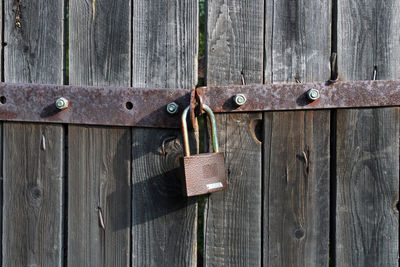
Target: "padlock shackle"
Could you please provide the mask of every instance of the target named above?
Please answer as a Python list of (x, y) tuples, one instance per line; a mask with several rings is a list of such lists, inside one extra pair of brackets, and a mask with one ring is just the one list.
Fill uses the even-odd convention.
[[(219, 152), (218, 138), (217, 135), (216, 123), (214, 114), (210, 107), (206, 106), (208, 105), (203, 104), (202, 106), (208, 115), (209, 119), (210, 117), (211, 125), (212, 136), (213, 150), (215, 152)], [(188, 133), (187, 120), (187, 116), (189, 109), (190, 111), (190, 106), (188, 106), (183, 112), (181, 118), (183, 137), (185, 156), (190, 156), (189, 138)]]

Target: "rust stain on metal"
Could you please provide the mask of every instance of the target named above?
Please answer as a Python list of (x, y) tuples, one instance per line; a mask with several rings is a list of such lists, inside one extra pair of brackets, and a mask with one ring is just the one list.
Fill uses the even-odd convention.
[[(337, 82), (333, 84), (325, 83), (302, 83), (280, 84), (263, 84), (224, 86), (216, 86), (202, 87), (197, 89), (198, 94), (203, 98), (204, 103), (207, 103), (214, 112), (240, 112), (263, 111), (288, 110), (325, 109), (348, 108), (373, 107), (386, 106), (400, 106), (400, 81), (352, 81), (350, 82)], [(248, 95), (246, 105), (237, 107), (233, 103), (233, 96), (239, 93)], [(310, 102), (306, 96), (306, 92), (311, 89), (318, 89), (321, 95), (318, 101)]]
[[(59, 123), (99, 125), (130, 126), (155, 127), (168, 128), (179, 128), (179, 113), (175, 116), (170, 116), (166, 111), (167, 104), (171, 102), (175, 102), (181, 107), (189, 105), (190, 89), (152, 89), (117, 87), (98, 87), (51, 85), (35, 84), (18, 84), (0, 83), (0, 97), (5, 99), (4, 104), (0, 103), (0, 120)], [(64, 110), (57, 109), (55, 102), (60, 96), (69, 100), (69, 108)]]
[(199, 131), (197, 118), (196, 118), (195, 114), (196, 102), (196, 91), (194, 88), (191, 92), (190, 101), (190, 118), (192, 126), (195, 132), (197, 132)]
[[(195, 93), (190, 89), (164, 88), (152, 89), (121, 87), (99, 87), (32, 84), (22, 84), (0, 83), (0, 120), (96, 125), (180, 128), (180, 116), (183, 108), (174, 116), (170, 116), (166, 110), (168, 103), (174, 102), (181, 107), (195, 106)], [(232, 112), (251, 112), (285, 110), (327, 109), (391, 106), (400, 106), (400, 81), (354, 81), (350, 82), (318, 83), (266, 84), (200, 87), (196, 89), (199, 108), (205, 102), (215, 113)], [(309, 89), (317, 89), (320, 93), (320, 98), (316, 101), (310, 103), (306, 94)], [(243, 94), (247, 96), (246, 105), (238, 106), (234, 104), (233, 97), (238, 94)], [(55, 101), (62, 97), (68, 100), (69, 105), (67, 109), (61, 110), (56, 107)], [(194, 112), (190, 116), (195, 123)]]

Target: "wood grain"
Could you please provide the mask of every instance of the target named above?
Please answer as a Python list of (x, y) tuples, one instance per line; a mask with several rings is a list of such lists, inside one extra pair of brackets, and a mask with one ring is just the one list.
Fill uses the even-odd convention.
[[(2, 208), (0, 210), (0, 228), (1, 230), (0, 239), (3, 240), (3, 204), (4, 196), (3, 191), (4, 185), (3, 187), (4, 175), (3, 167), (4, 163), (3, 161), (4, 149), (3, 126), (3, 122), (0, 122), (0, 145), (2, 149), (3, 153), (0, 153), (0, 162), (2, 163), (0, 167), (0, 199), (0, 204)], [(0, 67), (0, 78), (1, 82), (4, 82), (3, 72), (4, 66), (4, 59), (3, 55), (4, 53), (3, 49), (4, 45), (3, 40), (3, 19), (4, 15), (3, 10), (3, 1), (1, 1), (0, 5), (0, 9), (2, 13), (0, 21), (0, 33), (1, 31), (0, 38), (0, 42), (2, 45), (0, 51), (0, 56), (1, 60)], [(0, 249), (2, 252), (0, 258), (0, 262), (3, 263), (3, 252), (2, 250), (3, 246), (3, 242), (0, 242)]]
[[(196, 198), (189, 199), (181, 197), (180, 186), (177, 180), (177, 167), (178, 159), (182, 154), (182, 150), (179, 140), (180, 132), (176, 130), (132, 128), (132, 179), (133, 183), (132, 208), (132, 266), (196, 266), (196, 251), (197, 211)], [(133, 4), (132, 85), (142, 87), (169, 87), (194, 88), (197, 82), (198, 26), (197, 22), (198, 10), (198, 1), (188, 0), (152, 0), (148, 1), (134, 0)], [(164, 140), (168, 140), (165, 145), (165, 155), (160, 149)]]
[(132, 49), (132, 78), (133, 86), (140, 87), (148, 87), (163, 88), (167, 87), (178, 88), (190, 88), (195, 86), (197, 82), (198, 30), (197, 16), (198, 0), (174, 0), (170, 1), (164, 0), (151, 0), (145, 1), (137, 0), (133, 0), (133, 34), (132, 38), (133, 42)]
[(330, 112), (291, 111), (293, 112), (277, 112), (264, 114), (265, 134), (264, 155), (264, 181), (269, 189), (265, 194), (264, 237), (267, 247), (264, 247), (264, 255), (267, 266), (320, 266), (327, 265), (329, 248), (329, 170)]
[[(282, 112), (264, 113), (264, 180), (263, 251), (264, 263), (268, 266), (327, 266), (329, 258), (329, 182), (330, 152), (329, 148), (330, 124), (330, 111), (300, 111), (298, 112)], [(268, 82), (293, 82), (297, 79), (303, 82), (328, 80), (330, 76), (329, 60), (331, 49), (331, 1), (312, 0), (290, 1), (292, 0), (277, 1), (267, 0), (265, 11), (265, 57), (264, 79)]]
[[(197, 215), (196, 198), (186, 198), (182, 194), (179, 172), (179, 159), (182, 155), (182, 146), (180, 140), (175, 138), (176, 130), (165, 130), (134, 128), (132, 137), (133, 151), (132, 173), (133, 181), (133, 203), (132, 218), (133, 230), (132, 234), (133, 240), (133, 255), (132, 261), (134, 266), (196, 266), (196, 225)], [(173, 139), (165, 144), (165, 156), (160, 149), (163, 140), (173, 137)]]
[(3, 254), (3, 266), (49, 265), (56, 266), (61, 266), (62, 257), (61, 256), (62, 246), (61, 242), (62, 224), (61, 220), (62, 212), (61, 202), (62, 198), (63, 136), (61, 127), (45, 125), (34, 125), (22, 123), (4, 123), (4, 197)]
[[(131, 128), (68, 126), (68, 142), (69, 146), (68, 169), (69, 176), (68, 185), (68, 266), (130, 266), (130, 225), (131, 209), (130, 205), (131, 197), (130, 169), (131, 155), (130, 147), (131, 141)], [(90, 1), (83, 1), (71, 0), (69, 4), (69, 24), (70, 28), (69, 47), (70, 60), (69, 75), (71, 84), (80, 85), (130, 85), (130, 69), (131, 41), (130, 34), (131, 6), (130, 1), (108, 1), (104, 0)], [(105, 229), (101, 228), (99, 208), (102, 210)]]
[[(252, 114), (222, 114), (216, 116), (221, 151), (225, 151), (225, 163), (227, 171), (228, 187), (226, 191), (211, 194), (208, 198), (204, 215), (204, 236), (205, 243), (204, 256), (205, 266), (261, 266), (261, 221), (262, 211), (261, 188), (261, 143), (258, 139), (262, 116), (260, 112)], [(208, 1), (207, 34), (207, 85), (241, 84), (241, 71), (247, 83), (263, 83), (263, 39), (264, 1), (234, 1), (212, 0)]]
[[(59, 84), (63, 82), (63, 39), (64, 35), (63, 30), (64, 2), (60, 0), (53, 1), (49, 0), (29, 1), (24, 1), (6, 0), (4, 3), (4, 41), (6, 45), (4, 51), (4, 74), (6, 82), (42, 83)], [(17, 20), (17, 14), (20, 14), (20, 20)], [(20, 27), (16, 26), (18, 21), (20, 21)]]
[[(51, 125), (15, 123), (4, 123), (4, 160), (3, 164), (4, 168), (3, 232), (2, 243), (3, 256), (2, 260), (3, 266), (61, 266), (63, 259), (62, 235), (63, 231), (62, 223), (63, 207), (63, 172), (64, 134), (63, 127), (59, 125)], [(19, 1), (7, 0), (3, 2), (4, 14), (4, 76), (6, 82), (53, 83), (63, 83), (63, 29), (64, 1), (49, 1), (45, 0), (33, 1)]]
[(380, 109), (354, 110), (350, 112), (338, 112), (337, 119), (337, 186), (336, 253), (336, 266), (397, 266), (398, 215), (396, 209), (398, 197), (399, 154), (398, 150), (399, 116), (397, 108), (382, 108)]
[[(68, 213), (68, 266), (129, 266), (130, 241), (130, 196), (131, 192), (130, 181), (130, 146), (131, 142), (129, 129), (109, 127), (108, 128), (98, 127), (69, 126), (68, 138), (69, 146), (68, 162), (69, 172), (68, 204), (69, 208)], [(99, 213), (100, 207), (105, 228), (104, 230), (101, 225)]]
[[(399, 192), (399, 116), (397, 108), (384, 108), (380, 109), (337, 110), (337, 130), (336, 167), (337, 179), (336, 228), (336, 266), (398, 266), (398, 233), (399, 229), (398, 212), (396, 208)], [(341, 79), (350, 80), (371, 79), (374, 66), (377, 66), (377, 79), (398, 79), (400, 74), (400, 65), (397, 59), (400, 54), (399, 42), (400, 38), (398, 13), (400, 9), (400, 3), (394, 0), (382, 1), (360, 1), (356, 0), (348, 1), (339, 0), (337, 5), (338, 19), (337, 27), (338, 69)]]

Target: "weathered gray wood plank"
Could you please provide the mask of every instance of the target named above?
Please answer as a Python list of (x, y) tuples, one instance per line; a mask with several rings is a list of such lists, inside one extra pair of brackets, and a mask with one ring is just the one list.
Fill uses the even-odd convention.
[(0, 37), (0, 41), (1, 45), (0, 54), (1, 61), (0, 66), (1, 66), (0, 75), (0, 79), (3, 83), (4, 82), (3, 75), (4, 64), (3, 55), (3, 49), (4, 45), (3, 40), (3, 19), (4, 21), (3, 14), (3, 1), (1, 1), (0, 6), (1, 13), (0, 16), (0, 33), (1, 31)]
[[(2, 241), (3, 249), (3, 266), (61, 266), (63, 258), (62, 251), (62, 239), (63, 161), (64, 146), (62, 126), (34, 124), (12, 123), (4, 123), (4, 173), (3, 234)], [(63, 77), (62, 71), (63, 65), (63, 29), (64, 1), (49, 1), (45, 0), (31, 1), (19, 1), (5, 0), (4, 5), (4, 41), (6, 45), (4, 52), (4, 74), (6, 82), (55, 83), (62, 83)]]
[[(2, 152), (0, 156), (0, 192), (1, 190), (0, 197), (0, 204), (2, 208), (3, 206), (3, 179), (4, 175), (3, 168), (4, 163), (3, 160), (4, 149), (3, 140), (4, 142), (3, 133), (3, 122), (0, 122), (0, 147), (2, 148)], [(3, 75), (4, 64), (3, 55), (3, 5), (3, 1), (1, 1), (0, 4), (0, 8), (1, 12), (0, 17), (0, 42), (2, 45), (0, 51), (0, 70), (0, 81), (4, 82)], [(2, 240), (3, 235), (2, 230), (3, 232), (3, 210), (1, 207), (0, 212), (0, 219), (1, 223), (0, 226), (1, 232), (0, 239)], [(0, 258), (0, 262), (3, 263), (3, 252)], [(1, 241), (0, 246), (0, 250), (2, 251), (3, 244)]]
[[(68, 266), (129, 266), (130, 241), (130, 196), (131, 192), (130, 181), (130, 146), (131, 142), (129, 129), (111, 127), (107, 128), (99, 127), (69, 126), (68, 139), (69, 145), (68, 168), (69, 181), (68, 196)], [(105, 230), (101, 226), (99, 215), (99, 206), (103, 215)]]
[(4, 123), (4, 204), (3, 211), (4, 215), (3, 230), (3, 266), (61, 266), (62, 256), (62, 241), (61, 237), (62, 225), (62, 209), (61, 205), (62, 197), (63, 136), (61, 127), (35, 124), (15, 123)]
[[(337, 110), (337, 126), (336, 171), (337, 175), (336, 232), (336, 266), (398, 266), (398, 253), (399, 249), (398, 240), (399, 231), (398, 212), (396, 208), (399, 192), (399, 116), (397, 107), (383, 109)], [(398, 30), (400, 23), (397, 15), (400, 10), (400, 2), (395, 0), (381, 1), (361, 1), (357, 0), (345, 1), (340, 0), (337, 7), (338, 11), (338, 28), (337, 37), (338, 59), (338, 69), (341, 80), (350, 80), (371, 79), (374, 66), (377, 66), (377, 79), (398, 79), (400, 75), (400, 65), (398, 61), (400, 54), (400, 34)]]
[(330, 111), (318, 112), (301, 111), (295, 112), (264, 113), (265, 133), (264, 156), (264, 177), (265, 187), (270, 189), (265, 193), (264, 238), (265, 242), (264, 253), (265, 265), (270, 266), (326, 266), (329, 258), (329, 171)]
[(132, 75), (133, 86), (142, 87), (156, 87), (160, 88), (169, 87), (188, 88), (193, 87), (197, 84), (198, 29), (197, 16), (198, 0), (175, 0), (171, 1), (163, 0), (151, 0), (145, 1), (137, 0), (133, 0), (133, 16)]
[(5, 159), (4, 164), (4, 215), (3, 240), (4, 266), (39, 265), (47, 263), (57, 266), (61, 264), (61, 229), (62, 169), (63, 152), (62, 131), (61, 127), (15, 123), (4, 123), (4, 130), (5, 145), (4, 150)]
[[(131, 218), (130, 156), (131, 132), (130, 128), (68, 126), (68, 142), (69, 146), (68, 169), (69, 176), (68, 187), (68, 266), (130, 266), (130, 224)], [(69, 42), (70, 48), (70, 60), (69, 75), (71, 84), (90, 85), (130, 85), (130, 68), (131, 42), (130, 36), (131, 6), (130, 1), (108, 1), (104, 0), (90, 1), (71, 0), (69, 4), (70, 32)], [(105, 229), (101, 228), (98, 206), (102, 210)]]
[(261, 266), (261, 216), (262, 212), (261, 203), (261, 143), (257, 138), (262, 116), (259, 113), (218, 115), (217, 119), (220, 149), (225, 152), (225, 158), (229, 184), (227, 190), (210, 195), (207, 201), (205, 209), (205, 260), (206, 266)]
[[(4, 41), (6, 44), (4, 52), (4, 74), (6, 82), (47, 83), (58, 84), (63, 82), (63, 36), (64, 1), (58, 0), (54, 1), (48, 0), (31, 1), (15, 0), (6, 0), (4, 3)], [(16, 26), (19, 22), (20, 27)]]
[(353, 110), (345, 112), (338, 112), (337, 119), (337, 179), (336, 262), (336, 266), (398, 266), (397, 254), (398, 248), (398, 217), (396, 206), (398, 197), (399, 153), (398, 149), (399, 117), (398, 108), (383, 108), (379, 109)]
[[(261, 231), (262, 202), (261, 197), (261, 142), (258, 140), (262, 113), (252, 114), (233, 114), (216, 116), (221, 150), (225, 151), (226, 167), (228, 175), (228, 189), (223, 192), (214, 193), (209, 196), (206, 205), (204, 219), (205, 248), (204, 253), (205, 266), (261, 266), (262, 257), (261, 244), (262, 240)], [(264, 1), (234, 1), (212, 0), (208, 2), (207, 41), (207, 85), (240, 84), (242, 71), (247, 83), (263, 83), (263, 37)]]
[[(330, 152), (329, 148), (330, 111), (302, 111), (300, 112), (286, 112), (264, 113), (264, 181), (263, 250), (264, 264), (268, 266), (327, 266), (329, 257), (329, 182)], [(301, 81), (327, 81), (330, 75), (329, 62), (331, 47), (331, 1), (314, 0), (310, 1), (277, 1), (267, 0), (265, 11), (265, 82), (293, 82), (297, 79)]]
[(179, 178), (177, 174), (179, 170), (179, 159), (182, 155), (182, 146), (180, 140), (174, 139), (165, 144), (165, 156), (160, 149), (161, 144), (165, 139), (176, 136), (177, 132), (173, 130), (165, 130), (134, 128), (132, 137), (133, 151), (132, 175), (133, 179), (133, 208), (132, 215), (133, 233), (133, 255), (132, 261), (134, 266), (196, 266), (196, 223), (197, 217), (196, 198), (187, 198), (182, 195)]
[[(133, 194), (132, 199), (132, 262), (133, 266), (196, 266), (196, 252), (197, 206), (194, 199), (187, 199), (182, 197), (177, 180), (176, 168), (178, 163), (178, 158), (183, 152), (179, 141), (180, 131), (176, 130), (133, 128), (132, 137), (133, 142), (132, 151), (133, 158), (132, 167)], [(197, 81), (197, 44), (198, 30), (197, 17), (198, 1), (188, 0), (153, 0), (147, 1), (133, 0), (133, 39), (132, 85), (143, 87), (167, 87), (194, 88)], [(165, 156), (160, 149), (162, 142), (172, 137), (176, 137), (166, 143)]]

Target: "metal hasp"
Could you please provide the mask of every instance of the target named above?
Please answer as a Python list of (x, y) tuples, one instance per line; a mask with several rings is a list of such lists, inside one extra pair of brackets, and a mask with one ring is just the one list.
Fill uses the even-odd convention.
[[(176, 128), (180, 128), (179, 117), (183, 110), (177, 107), (185, 107), (189, 105), (191, 89), (162, 88), (158, 89), (152, 89), (121, 87), (109, 87), (99, 86), (95, 87), (33, 84), (22, 84), (0, 83), (0, 121), (21, 121), (75, 124)], [(285, 110), (353, 108), (368, 107), (391, 106), (400, 106), (400, 81), (362, 81), (340, 82), (331, 84), (321, 83), (305, 83), (250, 85), (215, 86), (197, 88), (196, 92), (201, 98), (203, 103), (207, 104), (214, 113), (229, 112), (247, 112)], [(307, 95), (311, 92), (319, 92), (318, 97)], [(245, 101), (239, 101), (237, 96), (244, 96)]]
[[(334, 83), (329, 85), (325, 83), (305, 83), (250, 85), (218, 86), (213, 86), (197, 88), (197, 92), (202, 98), (205, 103), (216, 113), (227, 112), (244, 112), (263, 111), (286, 110), (321, 109), (352, 108), (387, 106), (400, 106), (400, 80), (394, 81), (362, 81), (340, 82)], [(239, 94), (243, 94), (247, 96), (246, 105), (239, 106), (235, 104), (234, 97)], [(319, 95), (312, 99), (308, 94), (310, 92), (318, 92)]]

